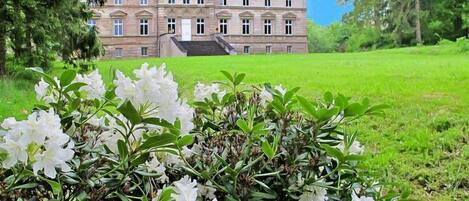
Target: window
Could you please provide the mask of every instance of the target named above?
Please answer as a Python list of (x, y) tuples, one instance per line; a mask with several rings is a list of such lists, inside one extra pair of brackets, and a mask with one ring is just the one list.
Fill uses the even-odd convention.
[(272, 48), (269, 44), (267, 47), (266, 45), (266, 54), (271, 54), (272, 52)]
[(92, 28), (96, 26), (96, 20), (95, 19), (91, 19), (89, 21), (88, 19), (87, 25), (90, 27), (88, 28)]
[(197, 32), (196, 33), (200, 35), (204, 34), (205, 33), (204, 30), (204, 26), (205, 20), (202, 18), (197, 18), (196, 25)]
[(227, 0), (220, 0), (220, 5), (222, 6), (226, 6), (227, 4)]
[(293, 31), (292, 33), (293, 29), (292, 31), (293, 27), (292, 29), (293, 25), (293, 21), (291, 20), (285, 20), (285, 34), (290, 35), (292, 35)]
[(265, 21), (264, 19), (264, 34), (267, 35), (271, 35), (272, 33), (272, 23), (270, 19), (266, 19)]
[(242, 33), (243, 35), (247, 35), (250, 34), (250, 20), (248, 19), (243, 19), (242, 22)]
[(145, 36), (149, 35), (149, 20), (147, 19), (140, 19), (140, 35)]
[(286, 7), (292, 7), (292, 0), (286, 0)]
[(148, 56), (148, 47), (141, 47), (141, 56)]
[(292, 50), (292, 46), (287, 46), (287, 53), (291, 54), (293, 51)]
[(168, 4), (175, 4), (175, 0), (168, 0)]
[(243, 6), (249, 6), (249, 0), (243, 0)]
[(250, 52), (250, 46), (244, 46), (244, 54), (249, 54)]
[(113, 34), (115, 36), (123, 36), (123, 19), (119, 18), (118, 19), (114, 19)]
[(271, 5), (271, 0), (265, 0), (265, 5), (266, 7), (270, 7)]
[(90, 3), (89, 1), (89, 5), (92, 9), (93, 8), (97, 6), (96, 2), (92, 1)]
[(176, 29), (176, 22), (175, 18), (168, 18), (167, 27), (168, 25), (168, 33), (175, 33)]
[(228, 25), (227, 23), (227, 19), (220, 19), (220, 25), (219, 23), (220, 28), (219, 26), (220, 32), (222, 34), (227, 34)]
[(116, 47), (114, 56), (117, 57), (122, 57), (123, 55), (123, 49), (121, 48), (117, 48)]
[(190, 4), (190, 0), (183, 0), (183, 4)]
[(197, 0), (197, 3), (200, 4), (204, 4), (204, 0)]
[(148, 5), (148, 0), (140, 0), (140, 5)]
[(124, 0), (114, 0), (113, 4), (114, 2), (114, 5), (122, 5), (122, 1)]

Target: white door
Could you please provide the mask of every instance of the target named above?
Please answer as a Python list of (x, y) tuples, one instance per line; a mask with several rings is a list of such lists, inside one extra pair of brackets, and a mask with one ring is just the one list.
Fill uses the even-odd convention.
[(182, 37), (182, 41), (191, 41), (191, 34), (192, 36), (191, 29), (191, 19), (182, 19), (181, 22)]

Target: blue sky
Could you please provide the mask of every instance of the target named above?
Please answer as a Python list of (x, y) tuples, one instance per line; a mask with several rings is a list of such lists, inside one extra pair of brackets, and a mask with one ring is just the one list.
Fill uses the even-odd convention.
[(321, 25), (328, 25), (334, 22), (339, 22), (341, 19), (343, 14), (351, 10), (352, 9), (352, 5), (340, 6), (336, 3), (336, 0), (307, 0), (307, 6), (308, 18), (313, 19), (313, 21)]

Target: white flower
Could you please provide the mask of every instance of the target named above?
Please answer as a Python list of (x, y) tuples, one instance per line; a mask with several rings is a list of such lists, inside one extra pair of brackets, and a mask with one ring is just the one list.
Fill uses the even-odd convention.
[(185, 158), (189, 158), (193, 155), (193, 151), (190, 149), (186, 147), (188, 146), (184, 146), (183, 148), (182, 146), (182, 154), (183, 154)]
[(218, 98), (218, 99), (222, 99), (226, 93), (226, 91), (222, 91), (219, 89), (219, 85), (217, 84), (206, 85), (199, 82), (198, 82), (195, 87), (194, 92), (194, 99), (197, 101), (203, 101), (206, 99), (211, 100), (212, 98), (212, 94), (216, 94)]
[(156, 156), (153, 155), (153, 159), (148, 162), (146, 162), (146, 166), (149, 171), (151, 172), (155, 172), (161, 175), (160, 176), (158, 179), (160, 182), (165, 183), (169, 181), (169, 179), (166, 174), (165, 172), (166, 170), (165, 166), (157, 160)]
[(42, 77), (39, 83), (35, 85), (36, 96), (37, 100), (42, 100), (44, 97), (48, 96), (47, 95), (49, 84), (44, 81)]
[[(40, 82), (39, 83), (35, 85), (36, 97), (38, 101), (43, 100), (45, 103), (50, 104), (48, 103), (56, 102), (56, 97), (55, 99), (54, 94), (49, 91), (49, 87), (50, 85), (41, 78)], [(53, 78), (57, 85), (60, 86), (60, 82), (58, 78), (56, 77)], [(57, 95), (56, 93), (55, 95)]]
[(356, 191), (353, 191), (351, 197), (352, 197), (352, 201), (374, 201), (374, 198), (372, 197), (368, 197), (364, 196), (358, 197), (355, 192)]
[(98, 70), (94, 71), (88, 75), (77, 75), (75, 79), (75, 82), (81, 82), (87, 84), (87, 85), (80, 88), (80, 92), (81, 91), (86, 93), (86, 99), (92, 100), (97, 99), (101, 99), (104, 97), (105, 91), (106, 93), (104, 83), (100, 74)]
[(261, 105), (266, 105), (267, 103), (272, 101), (273, 99), (273, 95), (264, 87), (260, 93), (259, 96), (261, 101)]
[(28, 155), (26, 151), (26, 146), (10, 139), (6, 138), (4, 143), (0, 144), (0, 148), (5, 150), (8, 154), (8, 156), (4, 162), (3, 160), (3, 167), (7, 169), (8, 169), (14, 166), (18, 161), (25, 162), (27, 161), (28, 157)]
[(183, 159), (182, 161), (181, 158), (177, 155), (170, 154), (168, 153), (164, 159), (164, 163), (166, 164), (173, 165), (175, 167), (179, 167), (184, 165)]
[[(36, 161), (33, 164), (33, 171), (36, 176), (39, 170), (43, 170), (45, 175), (51, 178), (55, 178), (57, 173), (56, 171), (56, 167), (60, 167), (63, 172), (68, 172), (72, 169), (65, 162), (72, 159), (74, 155), (74, 151), (70, 149), (73, 147), (62, 148), (60, 145), (53, 143), (47, 143), (45, 146), (45, 151), (39, 153), (34, 156)], [(69, 144), (72, 146), (74, 144)]]
[(116, 74), (117, 79), (113, 81), (116, 86), (115, 93), (116, 93), (116, 97), (122, 100), (122, 101), (129, 100), (133, 101), (135, 94), (135, 85), (131, 79), (127, 77), (121, 72), (118, 70), (117, 69)]
[[(348, 152), (352, 154), (359, 155), (363, 154), (364, 152), (364, 146), (360, 144), (360, 142), (356, 140), (352, 143), (347, 151)], [(345, 145), (344, 141), (340, 141), (342, 142), (338, 145), (336, 147), (343, 152), (345, 151)]]
[(287, 89), (282, 87), (282, 85), (278, 85), (273, 88), (281, 93), (279, 94), (285, 95), (287, 91)]
[(3, 123), (0, 126), (5, 129), (11, 129), (15, 127), (18, 123), (16, 119), (14, 117), (11, 117), (4, 119)]
[(306, 186), (303, 188), (304, 192), (303, 193), (300, 197), (300, 201), (323, 201), (328, 200), (327, 193), (326, 189), (322, 187), (315, 186), (309, 185), (311, 186)]
[(180, 103), (180, 104), (177, 108), (176, 114), (177, 118), (181, 121), (181, 134), (184, 135), (188, 134), (194, 127), (192, 120), (195, 112), (193, 108), (192, 108), (187, 104), (188, 103), (184, 101)]
[(194, 180), (191, 181), (190, 177), (186, 175), (181, 179), (180, 180), (173, 183), (175, 187), (175, 194), (172, 194), (172, 197), (177, 201), (196, 201), (198, 189), (197, 188), (197, 182), (198, 181)]
[(216, 201), (216, 197), (215, 195), (216, 189), (210, 186), (214, 185), (209, 180), (205, 185), (201, 184), (198, 184), (199, 195), (204, 196), (209, 199), (215, 199)]

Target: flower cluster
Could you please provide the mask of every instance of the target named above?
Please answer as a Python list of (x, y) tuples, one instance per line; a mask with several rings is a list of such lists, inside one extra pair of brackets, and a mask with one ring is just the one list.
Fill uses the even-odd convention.
[(85, 99), (91, 100), (104, 98), (104, 95), (106, 91), (104, 83), (102, 79), (101, 75), (98, 70), (96, 70), (91, 73), (87, 75), (77, 75), (74, 81), (75, 82), (85, 83), (86, 85), (80, 88), (80, 89), (84, 94)]
[(204, 101), (205, 99), (210, 100), (212, 99), (212, 95), (215, 93), (218, 99), (222, 99), (226, 93), (225, 89), (224, 91), (220, 90), (220, 86), (217, 84), (206, 85), (199, 82), (199, 83), (196, 84), (194, 91), (194, 100), (197, 101)]
[(115, 91), (118, 98), (123, 101), (130, 100), (135, 105), (141, 107), (146, 111), (148, 116), (158, 117), (172, 123), (179, 119), (182, 125), (181, 132), (185, 134), (189, 132), (194, 127), (192, 121), (194, 111), (187, 103), (185, 100), (180, 100), (178, 97), (178, 85), (173, 79), (172, 74), (166, 72), (164, 64), (158, 68), (154, 67), (149, 69), (148, 64), (143, 64), (141, 68), (134, 71), (134, 73), (138, 80), (134, 81), (127, 77), (122, 72), (117, 71), (117, 78), (113, 83), (117, 86)]
[(67, 134), (63, 133), (59, 116), (51, 109), (48, 111), (37, 111), (28, 116), (27, 120), (21, 121), (17, 121), (13, 118), (6, 119), (1, 126), (7, 131), (3, 137), (4, 142), (0, 143), (0, 148), (6, 150), (8, 157), (3, 163), (3, 168), (10, 168), (20, 162), (24, 165), (32, 163), (33, 170), (36, 175), (42, 170), (47, 177), (55, 178), (57, 174), (56, 169), (57, 167), (66, 173), (72, 169), (65, 163), (73, 158), (74, 152), (72, 149), (74, 145)]

